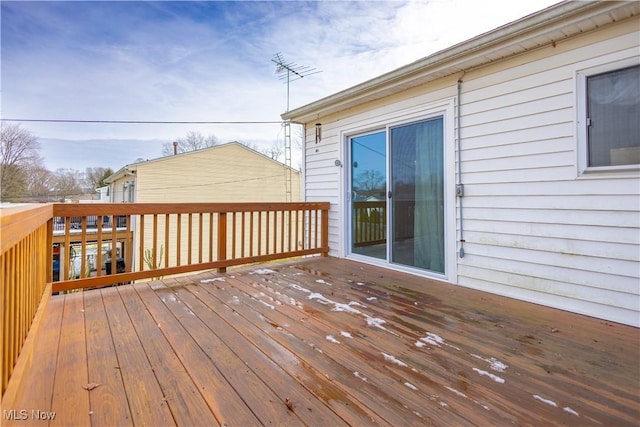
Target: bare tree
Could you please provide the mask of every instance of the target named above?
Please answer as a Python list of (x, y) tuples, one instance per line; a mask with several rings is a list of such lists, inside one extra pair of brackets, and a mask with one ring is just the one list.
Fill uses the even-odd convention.
[(27, 188), (25, 169), (30, 165), (34, 165), (41, 164), (42, 160), (38, 154), (39, 142), (37, 138), (27, 130), (21, 128), (19, 124), (3, 125), (0, 130), (0, 196), (3, 201), (14, 200), (18, 199), (23, 195)]
[(40, 165), (33, 165), (26, 168), (26, 183), (27, 187), (26, 192), (29, 197), (33, 198), (44, 199), (46, 200), (51, 193), (54, 183), (54, 176), (52, 172)]
[(354, 190), (364, 196), (370, 196), (384, 194), (385, 190), (385, 179), (383, 174), (377, 170), (368, 169), (360, 172), (355, 175), (354, 184)]
[(97, 188), (101, 187), (105, 185), (105, 179), (114, 173), (111, 168), (97, 167), (90, 167), (86, 168), (84, 176), (84, 185), (85, 189), (89, 191), (93, 191)]
[(283, 161), (284, 153), (284, 141), (279, 140), (275, 140), (270, 147), (263, 149), (262, 153), (274, 160), (279, 161)]
[(80, 194), (83, 192), (81, 183), (84, 179), (83, 173), (77, 170), (60, 168), (55, 171), (54, 176), (53, 192), (58, 199), (62, 200), (68, 196)]
[[(218, 144), (218, 138), (214, 135), (205, 136), (199, 132), (195, 131), (189, 131), (185, 137), (176, 140), (177, 146), (175, 149), (178, 153), (183, 153), (205, 148), (211, 147)], [(165, 156), (174, 155), (174, 143), (163, 143), (162, 154)]]

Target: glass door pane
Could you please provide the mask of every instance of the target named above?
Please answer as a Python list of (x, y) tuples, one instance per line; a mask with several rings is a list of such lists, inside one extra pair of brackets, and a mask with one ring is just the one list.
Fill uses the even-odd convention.
[(390, 131), (391, 188), (392, 193), (391, 204), (391, 231), (392, 235), (391, 250), (391, 262), (414, 267), (444, 274), (444, 186), (443, 153), (443, 119), (440, 118), (393, 128)]
[(351, 247), (352, 253), (360, 254), (383, 259), (387, 259), (387, 199), (386, 194), (387, 190), (386, 131), (350, 138), (351, 162), (350, 170), (351, 182), (351, 228), (352, 232)]

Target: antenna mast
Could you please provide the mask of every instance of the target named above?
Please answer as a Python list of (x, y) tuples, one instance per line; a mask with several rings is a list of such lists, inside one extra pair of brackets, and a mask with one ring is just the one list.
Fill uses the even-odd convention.
[(276, 72), (279, 76), (279, 79), (286, 82), (287, 88), (287, 103), (286, 112), (289, 112), (290, 92), (289, 87), (291, 81), (294, 81), (310, 75), (320, 73), (321, 71), (311, 67), (298, 65), (297, 64), (285, 61), (281, 53), (279, 52), (274, 55), (272, 60), (276, 65)]
[[(276, 65), (276, 74), (278, 74), (280, 80), (286, 82), (287, 90), (286, 112), (288, 112), (290, 107), (290, 82), (297, 80), (310, 75), (322, 72), (312, 67), (299, 65), (285, 61), (281, 53), (279, 52), (274, 55), (272, 60)], [(286, 174), (286, 197), (288, 201), (292, 201), (292, 179), (291, 150), (291, 124), (289, 120), (285, 120), (283, 124), (285, 131), (285, 163), (287, 167)]]

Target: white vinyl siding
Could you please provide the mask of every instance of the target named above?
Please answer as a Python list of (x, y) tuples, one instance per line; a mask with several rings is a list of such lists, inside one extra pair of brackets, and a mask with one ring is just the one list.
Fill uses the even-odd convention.
[[(457, 276), (449, 279), (452, 283), (640, 327), (640, 181), (638, 169), (583, 175), (579, 171), (579, 154), (576, 76), (582, 70), (618, 61), (638, 60), (640, 48), (638, 18), (631, 18), (562, 41), (555, 46), (550, 45), (465, 73), (462, 77), (461, 113), (463, 206), (464, 258), (457, 258)], [(388, 124), (389, 120), (415, 115), (423, 106), (456, 96), (456, 81), (462, 74), (457, 74), (319, 119), (322, 123), (323, 141), (316, 145), (314, 123), (307, 123), (306, 148), (305, 199), (311, 201), (331, 201), (330, 243), (332, 255), (344, 256), (346, 239), (345, 190), (345, 168), (333, 165), (336, 158), (344, 162), (344, 132), (375, 130)], [(458, 233), (461, 212), (457, 208)], [(447, 168), (458, 167), (447, 161)], [(449, 252), (458, 250), (450, 245)]]
[(503, 63), (500, 70), (469, 79), (463, 84), (462, 105), (462, 173), (465, 186), (464, 217), (465, 257), (459, 260), (458, 284), (629, 324), (639, 325), (640, 295), (640, 235), (638, 213), (640, 209), (640, 185), (637, 174), (623, 173), (582, 180), (577, 174), (576, 107), (575, 74), (583, 67), (638, 55), (638, 36), (631, 21), (608, 34), (602, 30), (571, 41), (556, 53), (552, 50), (537, 60), (534, 55)]

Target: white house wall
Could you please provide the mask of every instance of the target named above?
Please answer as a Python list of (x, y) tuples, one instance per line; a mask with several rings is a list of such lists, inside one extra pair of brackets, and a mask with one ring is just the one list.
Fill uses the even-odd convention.
[[(640, 42), (637, 17), (622, 22), (476, 70), (469, 70), (462, 78), (461, 110), (463, 207), (464, 258), (457, 258), (457, 277), (449, 279), (453, 283), (627, 324), (640, 326), (640, 182), (638, 170), (583, 174), (578, 170), (577, 110), (576, 78), (578, 71), (603, 64), (625, 60), (638, 61)], [(322, 124), (322, 141), (316, 145), (314, 123), (307, 123), (304, 197), (309, 201), (331, 201), (329, 244), (333, 255), (345, 256), (346, 229), (344, 208), (345, 170), (334, 165), (336, 158), (344, 162), (344, 130), (349, 129), (385, 126), (390, 118), (415, 113), (421, 106), (455, 97), (458, 74), (331, 116), (317, 118)], [(456, 212), (459, 233), (460, 208)]]

